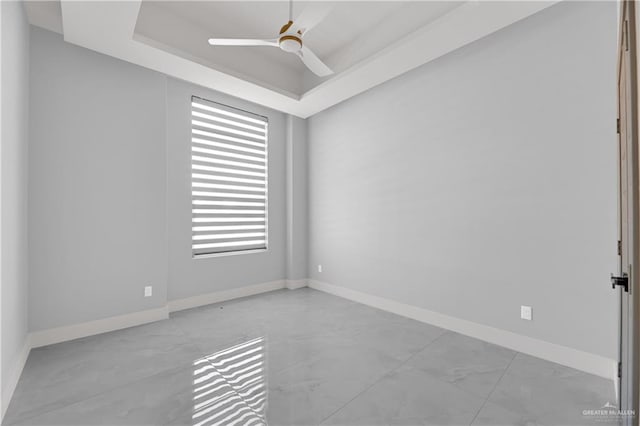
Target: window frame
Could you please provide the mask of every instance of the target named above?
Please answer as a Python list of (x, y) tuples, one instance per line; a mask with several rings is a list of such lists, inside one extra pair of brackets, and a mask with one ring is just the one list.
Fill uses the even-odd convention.
[[(193, 260), (201, 259), (249, 254), (265, 253), (269, 251), (269, 137), (270, 133), (269, 128), (269, 117), (250, 111), (230, 105), (215, 101), (196, 95), (191, 95), (189, 104), (190, 108), (189, 114), (190, 118), (189, 122), (190, 126), (189, 153), (190, 164), (189, 168), (191, 209), (190, 215), (191, 233), (191, 256)], [(265, 189), (264, 194), (264, 247), (244, 249), (232, 249), (224, 251), (206, 253), (195, 253), (193, 246), (195, 242), (193, 238), (195, 233), (193, 229), (196, 225), (193, 220), (194, 218), (194, 203), (193, 187), (194, 179), (193, 174), (197, 172), (193, 168), (194, 163), (193, 156), (193, 151), (194, 143), (192, 139), (194, 126), (193, 105), (194, 101), (200, 101), (205, 104), (212, 104), (220, 106), (224, 110), (235, 110), (245, 115), (258, 117), (259, 119), (264, 120), (265, 130), (264, 153), (265, 159), (264, 168), (264, 185)]]

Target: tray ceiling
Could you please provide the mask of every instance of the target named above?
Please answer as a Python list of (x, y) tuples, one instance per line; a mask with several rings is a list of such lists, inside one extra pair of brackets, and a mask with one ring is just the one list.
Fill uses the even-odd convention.
[[(62, 33), (67, 41), (189, 81), (304, 118), (537, 12), (556, 2), (490, 1), (333, 1), (328, 16), (305, 37), (305, 43), (336, 73), (321, 79), (306, 69), (297, 57), (272, 47), (212, 47), (207, 42), (209, 37), (275, 38), (280, 27), (288, 21), (288, 3), (281, 1), (77, 1), (63, 0), (59, 1), (32, 1), (25, 3), (31, 24)], [(311, 1), (294, 1), (293, 8), (294, 19)]]

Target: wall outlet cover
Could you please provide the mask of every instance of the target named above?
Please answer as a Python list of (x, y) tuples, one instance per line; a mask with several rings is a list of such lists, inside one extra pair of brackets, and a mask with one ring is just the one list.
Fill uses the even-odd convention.
[(521, 319), (532, 321), (532, 307), (522, 305), (521, 308)]
[(144, 297), (148, 297), (152, 296), (152, 286), (145, 286), (144, 291)]
[(318, 266), (318, 272), (320, 272), (321, 274), (322, 270), (322, 266), (320, 263)]

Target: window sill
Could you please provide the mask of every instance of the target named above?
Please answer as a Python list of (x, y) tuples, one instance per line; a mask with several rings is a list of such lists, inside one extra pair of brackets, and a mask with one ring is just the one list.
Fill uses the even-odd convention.
[(268, 247), (264, 249), (259, 249), (239, 251), (234, 251), (218, 253), (204, 254), (196, 255), (192, 255), (192, 260), (198, 260), (208, 258), (222, 257), (231, 256), (251, 254), (263, 253), (268, 251)]

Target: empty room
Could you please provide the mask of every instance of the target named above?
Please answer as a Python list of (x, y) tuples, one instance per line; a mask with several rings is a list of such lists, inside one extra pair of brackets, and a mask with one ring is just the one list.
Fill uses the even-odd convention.
[(640, 177), (637, 43), (640, 8), (634, 1), (426, 1), (0, 0), (0, 403), (1, 425), (346, 425), (638, 425), (640, 330)]

